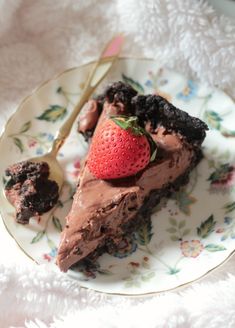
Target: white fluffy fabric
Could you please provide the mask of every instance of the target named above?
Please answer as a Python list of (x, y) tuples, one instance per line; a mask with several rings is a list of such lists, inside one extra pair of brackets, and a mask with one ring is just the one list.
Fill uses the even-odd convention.
[[(42, 0), (38, 1), (26, 0), (0, 0), (0, 97), (1, 101), (0, 124), (1, 128), (22, 97), (28, 93), (40, 82), (65, 68), (80, 64), (97, 57), (107, 40), (118, 32), (123, 32), (126, 38), (123, 55), (152, 57), (167, 66), (227, 91), (231, 96), (235, 97), (235, 59), (235, 22), (231, 19), (219, 15), (205, 1), (195, 0), (102, 0), (98, 1), (66, 0)], [(235, 327), (235, 260), (231, 259), (226, 265), (192, 286), (174, 292), (148, 297), (131, 298), (105, 295), (79, 288), (77, 282), (69, 280), (63, 275), (27, 262), (24, 257), (19, 255), (17, 248), (4, 231), (0, 223), (0, 239), (7, 252), (0, 252), (0, 327), (55, 328), (84, 326), (85, 327), (159, 327), (197, 327), (219, 328), (224, 327)]]
[(21, 3), (21, 0), (0, 0), (0, 27), (1, 25), (0, 32), (0, 36), (7, 32), (7, 31), (10, 27), (14, 18), (15, 13), (16, 15), (16, 10), (17, 10)]
[(16, 43), (4, 46), (1, 47), (0, 54), (0, 73), (1, 99), (8, 100), (14, 100), (17, 96), (20, 97), (29, 92), (39, 84), (50, 77), (52, 72), (50, 65), (46, 58), (44, 54), (37, 49), (33, 44), (24, 42), (25, 43)]
[(62, 274), (56, 273), (46, 266), (36, 267), (31, 264), (22, 267), (0, 266), (0, 319), (1, 327), (21, 327), (24, 321), (27, 328), (74, 328), (80, 325), (89, 328), (100, 328), (107, 327), (116, 328), (120, 327), (127, 328), (140, 328), (144, 327), (153, 328), (185, 328), (192, 327), (196, 328), (207, 327), (219, 328), (235, 326), (235, 299), (233, 291), (235, 290), (235, 276), (231, 274), (219, 280), (220, 272), (206, 278), (203, 282), (195, 284), (191, 287), (182, 289), (177, 292), (164, 293), (155, 296), (139, 298), (135, 298), (116, 296), (111, 296), (80, 288), (77, 282), (69, 279)]

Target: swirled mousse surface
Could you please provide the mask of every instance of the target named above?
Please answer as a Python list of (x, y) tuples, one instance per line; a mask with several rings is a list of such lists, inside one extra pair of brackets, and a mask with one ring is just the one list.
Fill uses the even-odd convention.
[(54, 181), (49, 179), (49, 165), (45, 162), (39, 162), (37, 163), (29, 161), (24, 161), (12, 165), (7, 168), (5, 173), (7, 177), (10, 177), (5, 187), (5, 194), (16, 210), (16, 222), (26, 225), (31, 217), (40, 215), (50, 210), (57, 202), (59, 195), (59, 189), (57, 183)]
[[(62, 271), (67, 271), (71, 266), (91, 253), (108, 239), (118, 244), (123, 236), (122, 226), (134, 218), (148, 196), (152, 190), (160, 189), (175, 180), (185, 172), (190, 165), (194, 156), (194, 153), (191, 146), (180, 133), (169, 131), (162, 125), (150, 130), (151, 135), (158, 147), (157, 157), (155, 161), (147, 166), (143, 171), (135, 176), (123, 179), (110, 181), (97, 179), (93, 176), (84, 162), (80, 176), (79, 185), (75, 194), (71, 210), (66, 219), (66, 226), (62, 234), (57, 259), (57, 263)], [(105, 102), (103, 110), (98, 125), (108, 118), (112, 115), (123, 114), (124, 108), (122, 104), (116, 104)]]

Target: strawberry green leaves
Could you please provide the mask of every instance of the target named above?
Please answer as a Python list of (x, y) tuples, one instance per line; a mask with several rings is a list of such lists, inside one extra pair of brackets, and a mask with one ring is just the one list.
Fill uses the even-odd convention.
[(130, 129), (133, 134), (137, 136), (140, 136), (145, 134), (145, 130), (138, 125), (138, 118), (134, 116), (127, 117), (123, 116), (112, 116), (111, 118), (118, 126), (124, 130), (126, 130)]
[(156, 143), (154, 141), (151, 136), (145, 129), (138, 125), (138, 118), (135, 116), (129, 116), (131, 117), (125, 116), (111, 116), (111, 118), (115, 124), (116, 124), (121, 128), (125, 130), (130, 130), (133, 135), (138, 136), (142, 136), (142, 135), (146, 136), (150, 146), (150, 154), (151, 154), (150, 158), (150, 162), (154, 161), (156, 157), (157, 151)]
[(100, 179), (115, 179), (132, 176), (136, 174), (145, 168), (149, 164), (151, 156), (151, 147), (144, 129), (137, 124), (137, 117), (123, 117), (115, 116), (117, 117), (112, 117), (104, 121), (93, 137), (89, 153), (87, 160), (87, 164), (92, 174)]
[(53, 123), (59, 120), (61, 120), (65, 117), (67, 113), (67, 109), (65, 107), (58, 105), (51, 105), (49, 108), (44, 111), (41, 115), (37, 117), (37, 119), (42, 120), (49, 122), (53, 122)]

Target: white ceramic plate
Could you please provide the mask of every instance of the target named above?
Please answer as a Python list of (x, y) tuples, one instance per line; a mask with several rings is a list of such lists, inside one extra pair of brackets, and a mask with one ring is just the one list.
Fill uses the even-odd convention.
[[(103, 255), (90, 271), (79, 272), (71, 271), (68, 274), (80, 281), (81, 286), (108, 293), (131, 294), (142, 294), (169, 290), (198, 279), (221, 264), (235, 251), (235, 167), (234, 163), (235, 147), (235, 106), (232, 100), (222, 92), (197, 83), (173, 71), (159, 67), (158, 63), (152, 60), (120, 59), (109, 77), (111, 81), (123, 80), (128, 82), (141, 93), (160, 93), (177, 106), (205, 120), (211, 128), (204, 143), (204, 158), (198, 167), (192, 172), (189, 185), (179, 192), (152, 216), (152, 224), (144, 226), (141, 230), (123, 243), (119, 251), (115, 256)], [(64, 224), (64, 218), (71, 205), (71, 199), (79, 170), (79, 162), (87, 150), (87, 145), (81, 136), (77, 134), (75, 123), (73, 132), (59, 154), (59, 159), (66, 173), (67, 183), (64, 188), (58, 205), (54, 211), (43, 216), (39, 223), (32, 218), (29, 225), (24, 226), (14, 223), (14, 210), (3, 196), (4, 180), (4, 170), (10, 164), (44, 153), (48, 150), (59, 127), (67, 117), (78, 99), (89, 69), (90, 64), (63, 72), (60, 76), (45, 83), (22, 103), (7, 125), (0, 141), (0, 153), (4, 154), (0, 162), (1, 185), (0, 206), (3, 219), (7, 229), (25, 253), (38, 263), (45, 263), (57, 270), (54, 263), (61, 230)]]

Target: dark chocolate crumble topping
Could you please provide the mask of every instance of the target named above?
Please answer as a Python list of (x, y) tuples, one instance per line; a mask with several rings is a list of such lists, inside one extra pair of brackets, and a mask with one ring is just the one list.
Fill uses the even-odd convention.
[[(166, 100), (166, 99), (158, 95), (138, 95), (136, 91), (129, 85), (121, 81), (110, 84), (102, 94), (97, 99), (99, 107), (99, 114), (102, 111), (104, 100), (116, 104), (121, 103), (125, 106), (126, 114), (137, 116), (139, 120), (139, 124), (143, 127), (149, 122), (152, 129), (156, 129), (160, 124), (170, 131), (172, 130), (181, 133), (189, 142), (193, 142), (197, 144), (201, 144), (205, 137), (208, 128), (206, 124), (198, 118), (190, 116), (184, 111), (177, 108)], [(87, 131), (86, 139), (92, 138), (93, 131)]]
[(205, 131), (209, 129), (204, 122), (197, 118), (191, 116), (186, 112), (177, 108), (162, 97), (157, 95), (149, 95), (145, 96), (137, 96), (132, 99), (132, 103), (134, 112), (137, 117), (139, 117), (139, 121), (147, 123), (149, 120), (153, 129), (155, 129), (159, 125), (163, 125), (165, 128), (179, 132), (184, 136), (190, 141), (202, 142), (205, 137)]
[(132, 102), (132, 98), (137, 95), (137, 93), (131, 86), (120, 81), (119, 82), (115, 82), (109, 85), (106, 89), (104, 93), (107, 101), (110, 103), (122, 103), (125, 107), (127, 111), (131, 112)]
[(120, 81), (114, 83), (106, 89), (105, 93), (106, 99), (109, 103), (121, 102), (125, 105), (127, 110), (130, 114), (139, 117), (139, 124), (144, 127), (147, 122), (150, 122), (152, 128), (156, 129), (158, 125), (163, 125), (165, 128), (179, 132), (186, 137), (188, 141), (202, 142), (205, 137), (205, 130), (209, 130), (206, 124), (198, 118), (190, 116), (184, 111), (177, 108), (166, 100), (166, 99), (158, 95), (137, 95), (137, 92), (129, 85)]

